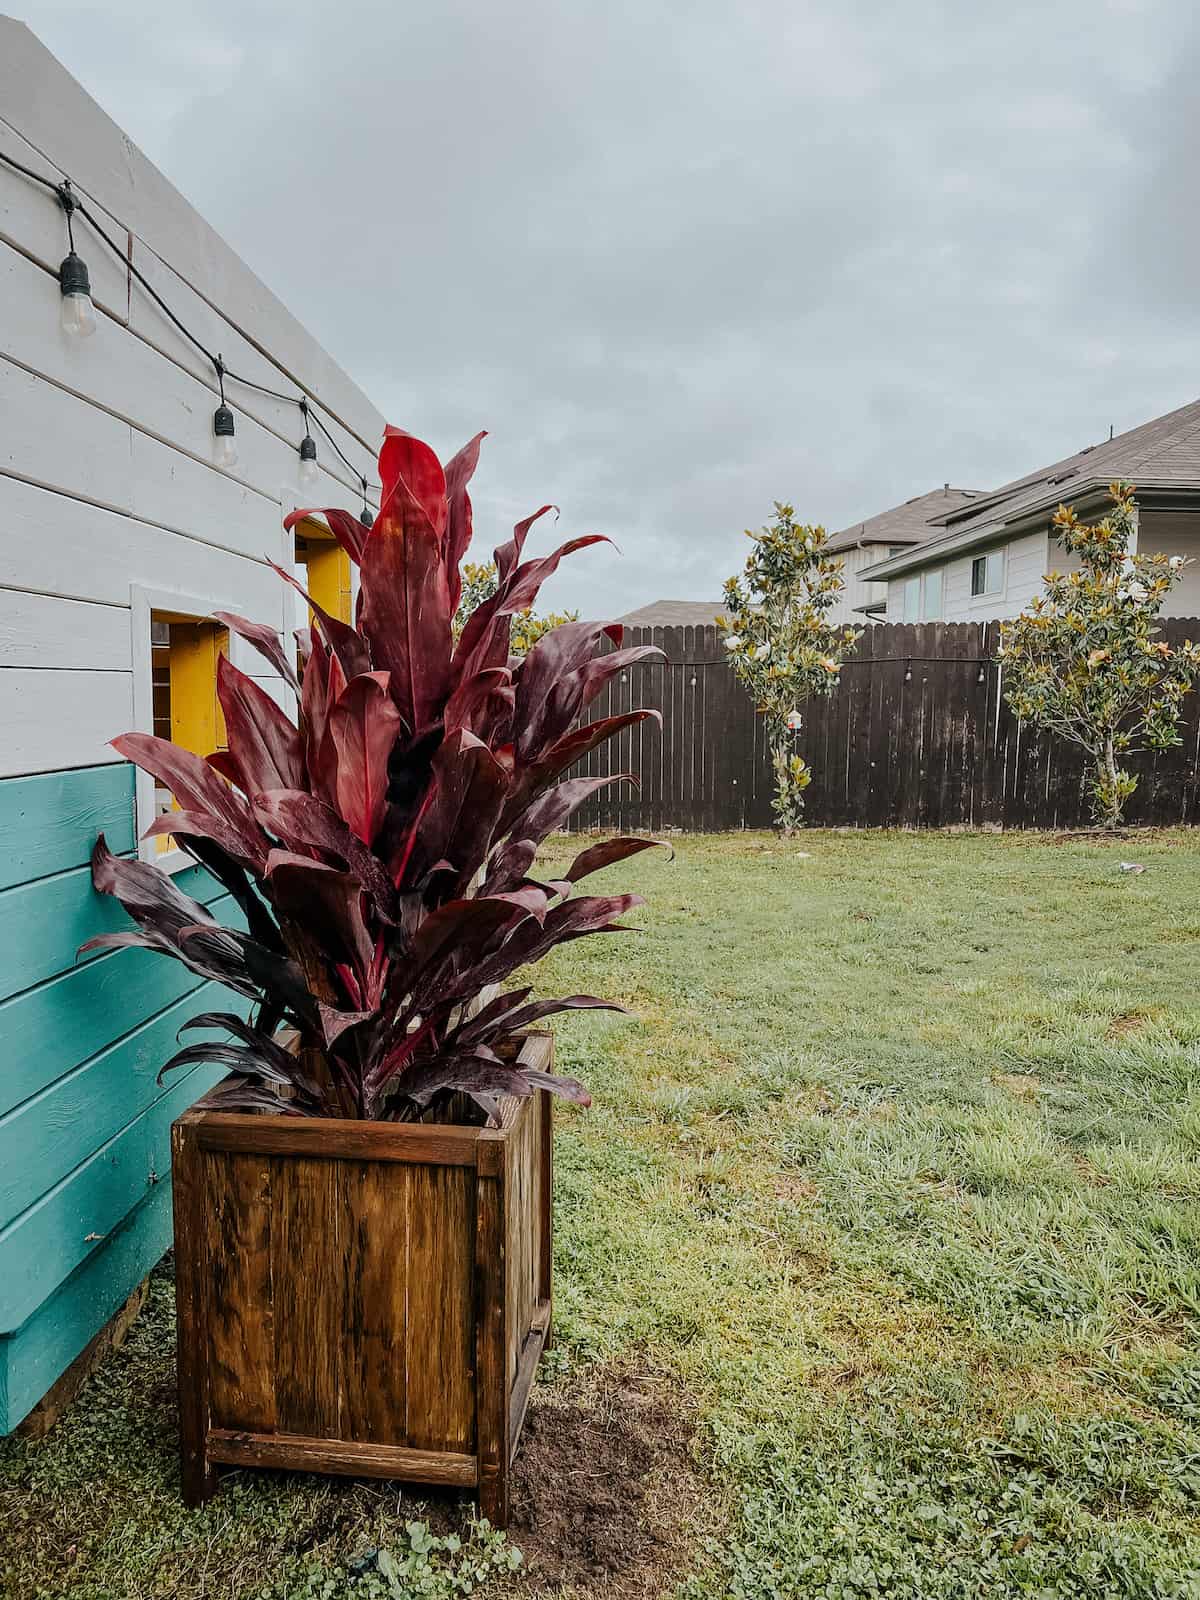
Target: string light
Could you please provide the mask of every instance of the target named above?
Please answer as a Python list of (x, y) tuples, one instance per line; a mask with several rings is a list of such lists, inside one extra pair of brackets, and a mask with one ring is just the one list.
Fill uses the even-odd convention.
[(237, 464), (238, 454), (235, 436), (234, 414), (226, 402), (224, 386), (225, 367), (219, 354), (214, 362), (220, 393), (220, 402), (213, 415), (213, 461), (216, 466), (228, 470)]
[(299, 405), (305, 426), (305, 434), (300, 443), (299, 450), (300, 465), (299, 474), (301, 485), (306, 489), (314, 489), (319, 481), (319, 470), (317, 462), (317, 446), (308, 429), (308, 405), (306, 399), (301, 399)]
[(232, 371), (218, 354), (213, 354), (180, 318), (133, 261), (124, 245), (117, 242), (74, 192), (69, 178), (56, 182), (0, 150), (0, 162), (55, 195), (66, 216), (69, 251), (60, 266), (58, 275), (62, 297), (61, 327), (72, 338), (87, 338), (98, 326), (87, 265), (74, 249), (73, 218), (81, 215), (133, 279), (137, 281), (174, 327), (211, 363), (217, 378), (220, 402), (213, 414), (213, 464), (228, 470), (238, 462), (234, 412), (226, 400), (225, 385), (227, 379), (286, 404), (298, 405), (306, 429), (298, 447), (301, 483), (308, 489), (319, 483), (316, 442), (309, 425), (314, 422), (350, 473), (360, 481), (363, 502), (360, 520), (369, 529), (374, 521), (368, 502), (368, 484), (318, 413), (309, 409), (322, 403), (309, 397), (286, 393)]
[(94, 305), (91, 297), (89, 273), (86, 264), (75, 251), (72, 219), (77, 203), (69, 181), (65, 180), (55, 191), (66, 218), (69, 250), (58, 271), (61, 294), (60, 325), (64, 333), (73, 338), (89, 338), (96, 330), (97, 322)]

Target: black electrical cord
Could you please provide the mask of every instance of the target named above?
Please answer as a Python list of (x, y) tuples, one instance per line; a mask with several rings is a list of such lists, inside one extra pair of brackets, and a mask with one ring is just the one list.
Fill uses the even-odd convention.
[[(246, 377), (229, 368), (219, 354), (215, 354), (187, 327), (157, 290), (76, 194), (69, 178), (56, 182), (30, 168), (5, 152), (0, 150), (0, 160), (12, 169), (55, 195), (66, 216), (69, 246), (74, 253), (73, 216), (78, 213), (120, 261), (173, 325), (211, 365), (216, 376), (222, 406), (225, 402), (224, 380), (228, 379), (284, 403), (298, 405), (307, 426), (310, 407), (321, 406), (315, 398), (285, 393)], [(314, 409), (311, 416), (347, 468), (362, 483), (365, 495), (367, 481)]]

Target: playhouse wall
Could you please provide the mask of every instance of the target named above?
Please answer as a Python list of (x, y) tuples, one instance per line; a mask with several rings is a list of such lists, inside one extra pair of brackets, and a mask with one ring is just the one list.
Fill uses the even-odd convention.
[[(119, 906), (92, 891), (87, 861), (98, 831), (120, 853), (136, 850), (135, 775), (106, 741), (146, 719), (150, 644), (138, 636), (137, 591), (181, 596), (180, 610), (227, 608), (290, 631), (296, 609), (266, 559), (291, 567), (293, 552), (281, 518), (299, 502), (297, 407), (235, 388), (239, 463), (227, 473), (210, 464), (214, 375), (129, 274), (131, 259), (207, 345), (240, 371), (284, 392), (305, 390), (330, 409), (344, 451), (369, 478), (384, 420), (334, 362), (22, 25), (0, 17), (0, 150), (56, 181), (66, 175), (127, 254), (121, 262), (78, 221), (75, 241), (89, 268), (100, 327), (78, 343), (60, 332), (57, 268), (66, 251), (65, 221), (53, 195), (0, 164), (0, 839), (0, 1360), (0, 1434), (16, 1426), (115, 1311), (170, 1243), (169, 1123), (215, 1081), (209, 1067), (155, 1082), (183, 1021), (235, 998), (143, 950), (122, 950), (75, 962), (76, 946), (96, 932), (128, 925)], [(315, 503), (357, 506), (358, 479), (325, 448)], [(191, 867), (178, 880), (230, 923), (237, 912), (213, 881)], [(231, 658), (286, 702), (287, 692), (257, 655), (233, 638)]]

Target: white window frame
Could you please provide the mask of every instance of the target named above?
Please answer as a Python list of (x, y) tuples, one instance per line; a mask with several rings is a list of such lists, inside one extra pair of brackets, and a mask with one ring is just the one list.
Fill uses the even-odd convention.
[[(901, 590), (901, 621), (910, 625), (944, 620), (945, 590), (945, 568), (944, 563), (917, 573), (905, 575), (898, 580)], [(928, 607), (928, 579), (935, 574), (939, 576), (940, 584), (939, 602), (936, 616), (926, 614)], [(913, 615), (909, 614), (909, 598), (915, 592)]]
[[(970, 558), (969, 575), (970, 600), (972, 604), (982, 604), (1005, 596), (1006, 590), (1008, 570), (1006, 545), (1000, 545)], [(976, 563), (981, 560), (985, 563), (984, 580), (986, 585), (988, 569), (993, 558), (997, 558), (999, 563), (999, 579), (995, 588), (986, 588), (976, 594), (974, 590), (974, 575)]]

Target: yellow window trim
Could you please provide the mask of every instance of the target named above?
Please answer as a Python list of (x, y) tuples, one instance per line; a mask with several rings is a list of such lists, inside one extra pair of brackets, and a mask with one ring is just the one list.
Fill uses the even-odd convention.
[(352, 622), (352, 579), (350, 558), (326, 527), (312, 519), (306, 519), (297, 526), (296, 558), (306, 567), (308, 581), (306, 587), (313, 600), (334, 618), (348, 623)]

